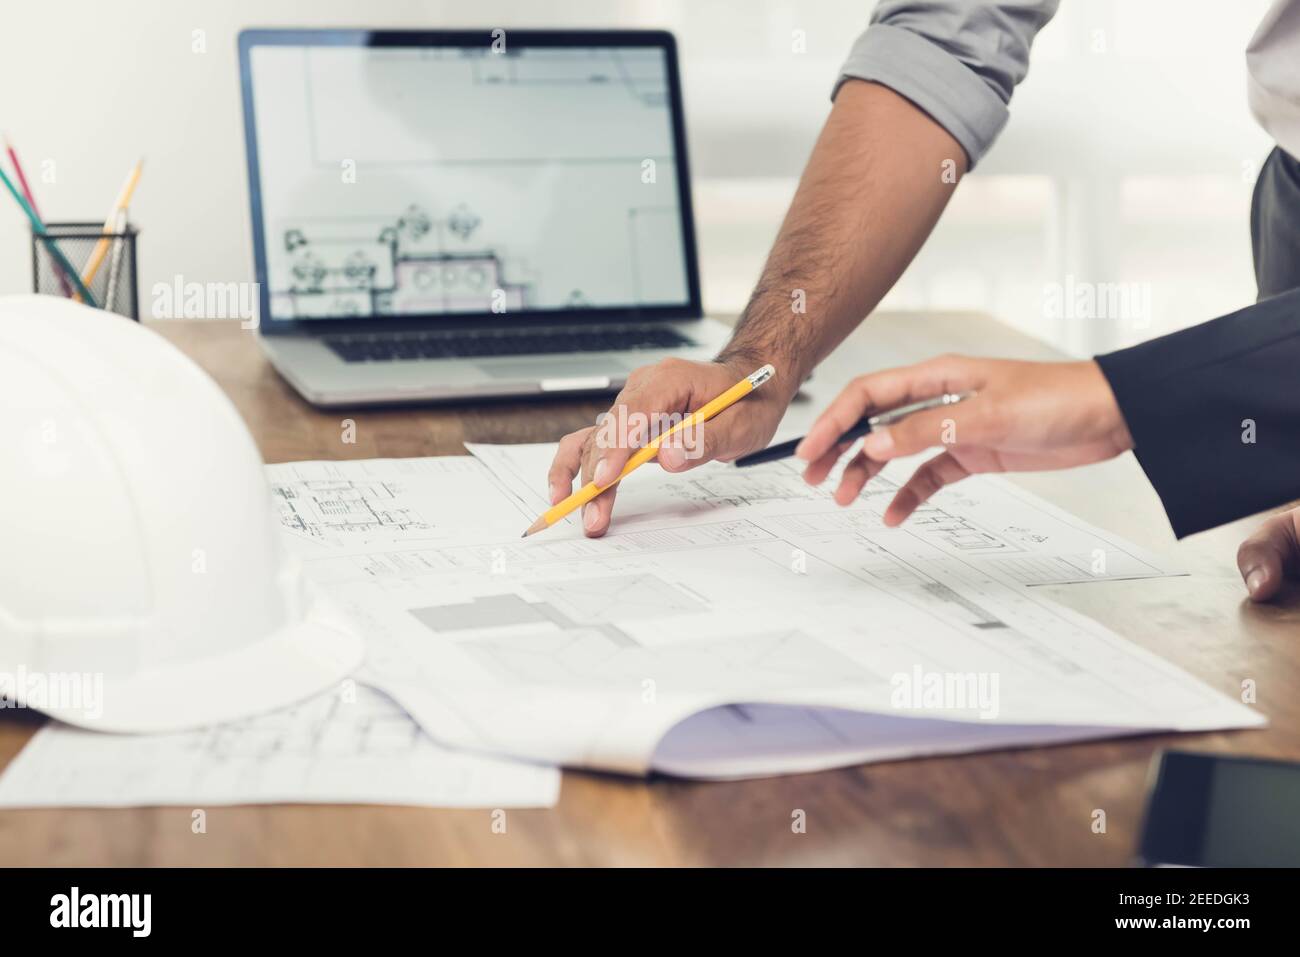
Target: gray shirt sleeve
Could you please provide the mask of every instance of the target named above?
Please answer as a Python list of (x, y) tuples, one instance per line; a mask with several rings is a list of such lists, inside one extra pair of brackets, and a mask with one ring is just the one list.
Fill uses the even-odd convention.
[(883, 0), (874, 10), (869, 27), (855, 43), (835, 85), (832, 99), (846, 80), (856, 78), (885, 85), (918, 106), (944, 127), (965, 149), (972, 169), (989, 149), (1008, 120), (1008, 105), (1015, 87), (1026, 76), (1032, 40), (1055, 13), (1060, 0)]

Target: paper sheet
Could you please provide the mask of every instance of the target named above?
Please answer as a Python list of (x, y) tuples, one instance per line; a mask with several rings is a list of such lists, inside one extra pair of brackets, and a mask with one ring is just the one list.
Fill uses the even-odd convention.
[[(890, 758), (1162, 730), (1244, 727), (1263, 723), (1263, 717), (1093, 622), (1041, 596), (1038, 584), (1158, 576), (1174, 571), (1157, 556), (1081, 522), (1004, 481), (983, 477), (943, 491), (901, 529), (884, 529), (879, 520), (899, 473), (892, 466), (847, 510), (805, 485), (789, 462), (742, 470), (715, 463), (676, 477), (645, 467), (621, 487), (616, 529), (601, 540), (587, 540), (573, 521), (521, 542), (517, 534), (542, 510), (551, 446), (473, 447), (480, 471), (454, 498), (437, 493), (442, 460), (429, 460), (428, 475), (404, 462), (402, 487), (386, 505), (423, 525), (329, 543), (296, 539), (310, 576), (327, 587), (368, 640), (365, 679), (393, 694), (439, 741), (556, 763), (644, 773), (653, 768), (705, 778), (760, 775)], [(338, 477), (388, 481), (399, 465), (381, 460), (329, 465)], [(764, 722), (739, 725), (734, 705), (749, 706)], [(299, 478), (325, 466), (301, 462), (292, 467)], [(286, 465), (269, 469), (273, 483), (284, 480)], [(482, 529), (466, 516), (489, 519)]]
[(300, 551), (308, 557), (370, 544), (399, 543), (408, 547), (419, 542), (433, 544), (472, 538), (518, 535), (515, 515), (499, 509), (491, 513), (455, 504), (478, 501), (482, 483), (494, 483), (477, 460), (463, 456), (283, 463), (266, 467), (273, 498), (283, 529)]
[[(652, 467), (640, 470), (627, 487), (629, 494), (618, 493), (617, 530), (621, 537), (643, 528), (660, 528), (698, 521), (704, 514), (714, 521), (756, 515), (780, 518), (783, 530), (796, 534), (884, 534), (893, 551), (929, 560), (935, 553), (977, 565), (1005, 582), (1032, 585), (1154, 577), (1182, 573), (1167, 560), (1087, 523), (997, 476), (978, 476), (945, 489), (918, 510), (900, 530), (885, 530), (879, 519), (915, 462), (894, 462), (868, 484), (852, 508), (840, 508), (830, 499), (834, 479), (815, 489), (802, 480), (800, 464), (788, 460), (742, 469), (720, 464), (674, 476)], [(549, 506), (537, 477), (545, 478), (555, 447), (548, 445), (470, 446), (471, 450), (527, 509), (537, 513)], [(538, 541), (570, 540), (581, 533), (576, 513)]]
[(652, 761), (656, 770), (683, 777), (717, 779), (737, 779), (781, 773), (808, 772), (849, 765), (972, 751), (1058, 744), (1124, 734), (1122, 729), (1077, 725), (1045, 726), (978, 723), (823, 708), (759, 704), (718, 707), (692, 716), (672, 728), (658, 744)]
[(108, 735), (52, 724), (40, 730), (0, 776), (0, 807), (114, 807), (176, 805), (195, 807), (271, 803), (321, 803), (504, 808), (550, 806), (559, 798), (559, 773), (553, 768), (450, 750), (434, 742), (401, 708), (379, 692), (358, 685), (354, 691), (330, 693), (285, 711), (198, 731), (161, 735)]

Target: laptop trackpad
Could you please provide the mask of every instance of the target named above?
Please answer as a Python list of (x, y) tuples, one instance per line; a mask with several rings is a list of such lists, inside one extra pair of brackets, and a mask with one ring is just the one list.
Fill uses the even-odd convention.
[(487, 374), (495, 378), (524, 379), (559, 379), (601, 376), (621, 377), (629, 368), (617, 360), (605, 358), (596, 362), (575, 360), (570, 358), (531, 358), (526, 360), (516, 359), (506, 361), (477, 363), (478, 367)]

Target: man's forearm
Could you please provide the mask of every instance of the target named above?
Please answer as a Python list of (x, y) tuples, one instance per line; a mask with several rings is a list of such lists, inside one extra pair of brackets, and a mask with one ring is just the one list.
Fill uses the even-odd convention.
[(812, 154), (759, 281), (728, 346), (719, 355), (720, 362), (736, 358), (777, 364), (791, 393), (878, 303), (916, 254), (933, 227), (968, 163), (957, 141), (920, 109), (885, 86), (850, 80), (842, 88)]

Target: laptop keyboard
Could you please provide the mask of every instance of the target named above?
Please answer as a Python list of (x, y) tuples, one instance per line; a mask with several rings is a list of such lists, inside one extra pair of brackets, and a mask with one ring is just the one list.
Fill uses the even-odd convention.
[(376, 362), (499, 356), (534, 355), (681, 348), (696, 344), (673, 329), (662, 326), (590, 326), (578, 327), (523, 329), (516, 328), (474, 331), (367, 334), (355, 334), (323, 337), (325, 344), (345, 362)]

